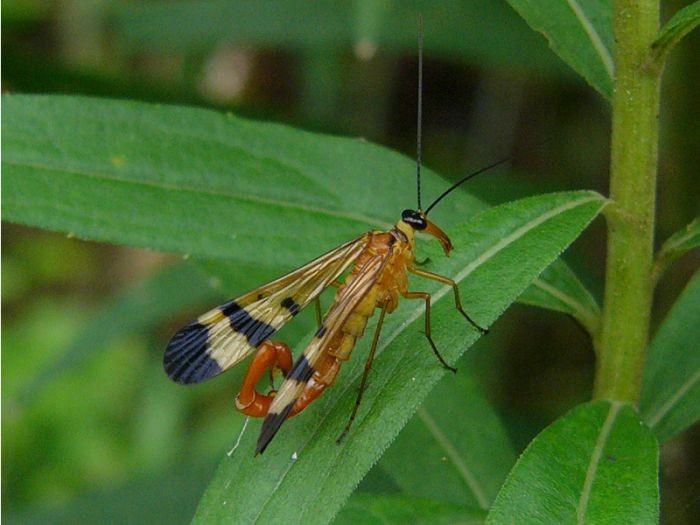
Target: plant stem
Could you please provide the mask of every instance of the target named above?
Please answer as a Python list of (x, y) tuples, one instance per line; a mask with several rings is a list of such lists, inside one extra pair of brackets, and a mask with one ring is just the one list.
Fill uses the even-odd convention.
[(657, 161), (660, 68), (646, 68), (651, 46), (659, 31), (659, 0), (614, 0), (614, 30), (616, 42), (616, 69), (613, 98), (610, 195), (612, 202), (606, 213), (609, 231), (603, 320), (595, 383), (594, 397), (636, 404), (641, 388), (641, 378), (648, 338), (653, 288), (652, 284), (653, 244)]

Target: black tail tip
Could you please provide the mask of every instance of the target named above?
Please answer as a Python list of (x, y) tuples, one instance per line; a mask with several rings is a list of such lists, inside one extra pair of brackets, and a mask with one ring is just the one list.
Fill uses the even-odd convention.
[(294, 405), (293, 401), (279, 413), (268, 413), (264, 420), (261, 431), (256, 444), (255, 455), (262, 454), (286, 420)]

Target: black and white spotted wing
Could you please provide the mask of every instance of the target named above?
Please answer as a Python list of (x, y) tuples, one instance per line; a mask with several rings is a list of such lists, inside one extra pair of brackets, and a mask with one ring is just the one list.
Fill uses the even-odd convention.
[(257, 348), (262, 342), (270, 337), (304, 308), (345, 271), (356, 260), (367, 244), (370, 234), (365, 234), (328, 252), (294, 271), (231, 301), (217, 307), (194, 320), (177, 332), (167, 346), (164, 357), (164, 369), (172, 380), (184, 384), (201, 382), (217, 375), (238, 363)]

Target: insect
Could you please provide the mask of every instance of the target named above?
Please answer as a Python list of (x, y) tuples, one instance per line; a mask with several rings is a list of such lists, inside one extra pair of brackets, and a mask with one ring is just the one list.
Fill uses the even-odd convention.
[[(504, 159), (464, 177), (444, 192), (423, 212), (420, 201), (422, 75), (422, 28), (419, 45), (417, 167), (417, 185), (418, 205), (416, 210), (406, 209), (390, 231), (371, 231), (335, 248), (292, 272), (207, 312), (178, 331), (167, 346), (164, 357), (164, 368), (170, 378), (180, 384), (198, 383), (218, 375), (255, 353), (235, 402), (238, 410), (252, 417), (265, 417), (256, 447), (256, 455), (263, 452), (285, 421), (303, 411), (327, 388), (333, 385), (342, 364), (349, 359), (358, 338), (362, 336), (369, 318), (379, 309), (379, 315), (356, 402), (338, 442), (347, 434), (356, 416), (364, 392), (385, 316), (397, 308), (400, 298), (423, 301), (425, 305), (425, 335), (432, 350), (444, 368), (455, 371), (442, 357), (431, 336), (430, 312), (431, 298), (428, 293), (408, 290), (408, 273), (447, 285), (452, 288), (456, 308), (475, 329), (486, 333), (462, 308), (458, 286), (452, 279), (419, 268), (415, 258), (415, 233), (427, 234), (437, 239), (447, 257), (454, 248), (446, 233), (428, 219), (429, 212), (447, 195), (465, 181), (509, 159)], [(270, 341), (271, 336), (312, 302), (316, 302), (319, 325), (312, 340), (295, 362), (286, 343)], [(255, 389), (265, 373), (279, 368), (286, 376), (277, 392), (261, 393)], [(324, 318), (320, 319), (319, 295), (331, 285), (337, 288), (334, 300)], [(347, 272), (344, 281), (338, 280)]]

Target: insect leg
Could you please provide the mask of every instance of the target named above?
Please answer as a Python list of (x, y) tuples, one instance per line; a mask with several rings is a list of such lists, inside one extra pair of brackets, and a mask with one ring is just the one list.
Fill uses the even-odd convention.
[(368, 357), (365, 363), (364, 370), (357, 398), (349, 419), (343, 431), (336, 440), (336, 443), (340, 443), (348, 433), (358, 411), (366, 386), (367, 380), (375, 354), (386, 310), (386, 304), (381, 309)]
[(446, 363), (446, 362), (439, 352), (431, 336), (430, 310), (431, 304), (431, 295), (425, 292), (406, 292), (402, 295), (408, 299), (421, 299), (425, 301), (425, 321), (426, 319), (425, 328), (425, 334), (430, 344), (433, 351), (443, 366), (449, 370), (456, 373), (457, 369)]
[[(315, 309), (318, 329), (322, 326), (322, 314), (320, 301), (320, 297), (317, 296), (315, 299)], [(336, 288), (340, 287), (343, 283), (336, 279), (331, 282), (330, 285)]]
[(315, 310), (317, 323), (317, 327), (320, 328), (322, 325), (322, 318), (321, 309), (320, 298), (317, 296), (315, 299)]
[(459, 289), (455, 281), (447, 277), (410, 266), (408, 269), (411, 273), (429, 279), (434, 280), (452, 287), (454, 293), (456, 309), (465, 317), (470, 324), (483, 334), (488, 334), (488, 329), (481, 327), (473, 320), (470, 317), (462, 308)]
[(266, 370), (271, 370), (275, 367), (280, 368), (286, 375), (292, 367), (292, 356), (289, 347), (284, 343), (278, 342), (264, 341), (260, 346), (246, 374), (240, 393), (236, 396), (235, 403), (237, 409), (247, 415), (254, 417), (263, 417), (267, 415), (269, 407), (274, 396), (261, 394), (254, 389)]

